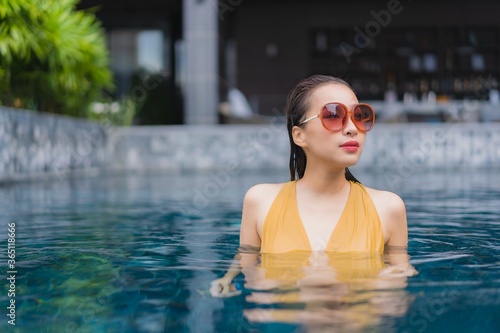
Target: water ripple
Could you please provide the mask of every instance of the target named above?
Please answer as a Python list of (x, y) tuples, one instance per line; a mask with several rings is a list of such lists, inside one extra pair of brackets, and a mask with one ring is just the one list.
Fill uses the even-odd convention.
[[(22, 292), (19, 297), (19, 313), (23, 315), (23, 331), (38, 331), (43, 323), (52, 323), (47, 331), (108, 331), (133, 332), (194, 331), (191, 322), (197, 322), (209, 331), (273, 331), (299, 332), (306, 324), (316, 330), (373, 331), (385, 332), (414, 331), (423, 313), (432, 315), (433, 321), (426, 320), (427, 332), (458, 331), (493, 323), (500, 304), (500, 190), (492, 179), (500, 179), (500, 174), (457, 174), (414, 175), (419, 179), (408, 179), (400, 194), (407, 204), (410, 261), (419, 274), (405, 279), (394, 278), (390, 281), (371, 276), (351, 280), (347, 283), (317, 283), (328, 270), (321, 268), (282, 266), (277, 272), (263, 271), (261, 262), (245, 275), (241, 274), (234, 279), (235, 296), (228, 299), (211, 298), (209, 290), (211, 281), (223, 276), (235, 261), (244, 189), (273, 174), (238, 177), (203, 209), (196, 209), (191, 201), (193, 188), (203, 188), (208, 176), (136, 176), (83, 179), (49, 184), (34, 183), (0, 189), (3, 208), (2, 224), (15, 220), (17, 225), (18, 267), (22, 272), (16, 285)], [(292, 283), (293, 274), (306, 274), (311, 274), (305, 292)], [(367, 184), (381, 182), (377, 175), (361, 175)], [(449, 318), (469, 318), (470, 324)], [(0, 251), (0, 260), (6, 260), (5, 251)], [(433, 312), (438, 304), (443, 314)], [(0, 233), (0, 241), (5, 241), (6, 233)], [(7, 301), (6, 294), (1, 294), (0, 300)], [(1, 332), (6, 326), (4, 320), (0, 325)]]

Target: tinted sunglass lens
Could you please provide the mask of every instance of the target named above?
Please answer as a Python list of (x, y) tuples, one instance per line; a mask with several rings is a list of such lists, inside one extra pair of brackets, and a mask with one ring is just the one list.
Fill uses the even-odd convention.
[(373, 127), (374, 121), (374, 113), (372, 109), (367, 105), (357, 105), (354, 110), (353, 113), (356, 124), (360, 129), (365, 129), (363, 130), (368, 131)]
[(322, 115), (322, 119), (324, 126), (328, 129), (332, 131), (336, 131), (340, 130), (343, 126), (346, 119), (346, 115), (347, 111), (343, 105), (335, 103), (331, 103), (326, 105), (323, 109)]

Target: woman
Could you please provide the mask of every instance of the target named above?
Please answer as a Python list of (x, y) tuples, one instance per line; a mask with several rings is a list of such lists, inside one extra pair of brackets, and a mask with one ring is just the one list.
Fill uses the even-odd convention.
[[(316, 75), (300, 82), (288, 96), (286, 109), (287, 115), (287, 124), (291, 147), (290, 166), (291, 182), (283, 184), (263, 184), (252, 187), (247, 193), (244, 200), (240, 239), (240, 244), (261, 248), (261, 252), (285, 252), (295, 249), (311, 250), (364, 251), (383, 251), (383, 245), (407, 246), (407, 228), (405, 206), (403, 202), (396, 194), (364, 187), (351, 175), (347, 168), (355, 164), (360, 158), (367, 132), (373, 125), (374, 116), (370, 107), (365, 105), (360, 105), (353, 91), (345, 81), (329, 76)], [(353, 189), (360, 193), (359, 205), (364, 203), (364, 207), (346, 207), (353, 211), (343, 211)], [(353, 230), (342, 222), (351, 219), (357, 218), (356, 222), (365, 222), (363, 226), (370, 230)], [(334, 239), (329, 236), (337, 232), (336, 225), (342, 228), (339, 237), (354, 237), (354, 239)], [(340, 114), (344, 112), (340, 103), (346, 106), (349, 112), (343, 121)], [(296, 222), (297, 228), (290, 230), (289, 222), (285, 229), (285, 220)], [(362, 220), (353, 214), (363, 214)], [(342, 234), (354, 231), (360, 234)], [(278, 203), (275, 199), (281, 199), (286, 202)], [(352, 120), (360, 117), (367, 117), (356, 121)], [(277, 217), (281, 217), (283, 221), (276, 221)], [(299, 229), (301, 221), (304, 230)], [(299, 211), (289, 211), (296, 207)], [(295, 192), (296, 198), (291, 197)], [(290, 192), (285, 194), (281, 190)]]
[[(277, 184), (260, 184), (250, 188), (244, 198), (240, 236), (240, 248), (259, 250), (261, 254), (276, 254), (299, 250), (304, 251), (323, 251), (329, 253), (368, 252), (382, 254), (387, 247), (403, 248), (407, 246), (407, 226), (405, 206), (400, 197), (393, 193), (363, 187), (347, 169), (358, 162), (363, 148), (367, 132), (373, 127), (375, 114), (368, 104), (360, 104), (348, 83), (335, 77), (320, 75), (314, 75), (300, 82), (289, 94), (286, 105), (287, 125), (291, 147), (290, 162), (291, 182)], [(212, 282), (212, 293), (220, 296), (231, 291), (228, 284), (240, 269), (231, 269), (223, 278)], [(407, 264), (407, 257), (404, 251), (391, 257), (393, 263)], [(250, 259), (241, 257), (241, 266)]]

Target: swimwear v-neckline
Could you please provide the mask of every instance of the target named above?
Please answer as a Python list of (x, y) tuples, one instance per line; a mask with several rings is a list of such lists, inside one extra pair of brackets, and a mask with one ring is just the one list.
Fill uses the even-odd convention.
[[(353, 184), (349, 180), (349, 192), (347, 200), (342, 212), (337, 222), (330, 235), (326, 244), (325, 251), (330, 247), (330, 244), (334, 238), (334, 235), (339, 228), (339, 224), (341, 224), (343, 220), (347, 220), (344, 217), (347, 211), (347, 207), (349, 203), (352, 199), (353, 192), (352, 188)], [(299, 223), (308, 245), (310, 251), (313, 251), (312, 248), (309, 236), (303, 223), (298, 207), (297, 195), (296, 186), (297, 182), (296, 181), (293, 187), (294, 207), (295, 211), (300, 223)]]

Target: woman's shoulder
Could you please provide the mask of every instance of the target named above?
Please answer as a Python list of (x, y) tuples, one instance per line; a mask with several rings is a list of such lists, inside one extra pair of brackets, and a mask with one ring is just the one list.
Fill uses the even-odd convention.
[(388, 191), (384, 190), (380, 190), (364, 186), (363, 186), (366, 190), (370, 196), (380, 214), (380, 210), (389, 212), (390, 213), (398, 213), (405, 210), (405, 205), (403, 201), (400, 196), (395, 193)]
[(407, 246), (408, 238), (406, 208), (404, 202), (399, 195), (389, 191), (378, 190), (370, 188), (366, 188), (375, 206), (381, 222), (384, 232), (385, 243), (389, 245), (400, 246)]
[(381, 222), (384, 232), (385, 244), (393, 243), (390, 245), (407, 246), (407, 221), (405, 205), (401, 197), (394, 193), (389, 191), (378, 190), (371, 188), (365, 187), (371, 198), (374, 204)]
[(265, 202), (270, 198), (274, 199), (284, 185), (291, 183), (289, 182), (282, 183), (267, 183), (257, 184), (248, 189), (245, 196), (245, 202), (249, 201), (254, 203)]
[(250, 221), (251, 225), (257, 230), (259, 237), (261, 237), (263, 225), (268, 212), (272, 205), (277, 195), (284, 185), (289, 184), (289, 182), (284, 183), (274, 183), (258, 184), (251, 187), (247, 192), (244, 199), (243, 208), (243, 213), (242, 222)]
[(380, 190), (369, 187), (363, 185), (364, 189), (365, 188), (372, 198), (375, 198), (383, 200), (398, 201), (402, 201), (401, 197), (395, 193), (390, 191), (384, 190)]

